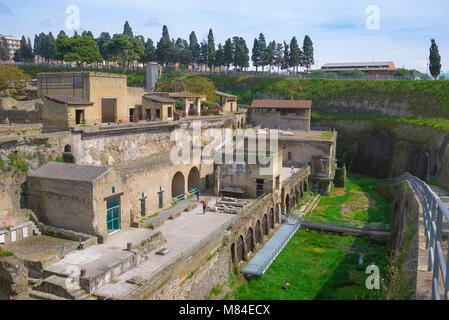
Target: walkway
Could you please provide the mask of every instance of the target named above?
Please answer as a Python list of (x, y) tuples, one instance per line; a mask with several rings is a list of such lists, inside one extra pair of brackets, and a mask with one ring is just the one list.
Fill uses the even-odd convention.
[(172, 220), (166, 220), (164, 224), (160, 227), (154, 230), (161, 231), (167, 242), (162, 246), (169, 249), (168, 254), (163, 256), (154, 254), (156, 250), (148, 254), (148, 260), (121, 275), (117, 278), (115, 283), (109, 283), (97, 288), (94, 292), (95, 295), (113, 298), (123, 298), (139, 286), (127, 282), (130, 278), (137, 277), (144, 279), (150, 279), (181, 255), (195, 247), (199, 243), (205, 239), (216, 230), (221, 227), (236, 215), (214, 212), (207, 212), (204, 216), (201, 206), (199, 204), (189, 212), (183, 212), (180, 217)]
[(262, 276), (277, 256), (293, 236), (300, 227), (300, 219), (291, 217), (288, 221), (284, 223), (276, 233), (255, 256), (251, 260), (245, 268), (240, 272), (247, 275)]

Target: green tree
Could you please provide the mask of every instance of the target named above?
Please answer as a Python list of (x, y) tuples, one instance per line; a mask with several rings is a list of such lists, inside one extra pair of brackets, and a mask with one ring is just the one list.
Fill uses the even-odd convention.
[(212, 29), (210, 29), (208, 35), (207, 40), (208, 50), (207, 63), (208, 61), (209, 70), (212, 71), (215, 60), (215, 43)]
[(225, 41), (224, 50), (224, 65), (226, 65), (227, 69), (228, 71), (230, 66), (234, 61), (233, 46), (232, 42), (230, 38), (229, 38)]
[(308, 35), (306, 35), (303, 42), (303, 48), (302, 53), (301, 66), (306, 68), (306, 72), (309, 72), (310, 67), (315, 64), (314, 63), (314, 54), (313, 43), (311, 39)]
[(274, 63), (273, 63), (278, 69), (278, 73), (283, 63), (283, 57), (284, 59), (283, 52), (283, 45), (280, 43), (279, 42), (276, 46), (274, 57)]
[(253, 63), (253, 67), (254, 65), (256, 68), (256, 73), (258, 70), (258, 68), (261, 64), (261, 56), (259, 42), (257, 38), (255, 38), (254, 41), (252, 50), (252, 54), (251, 59)]
[[(9, 86), (17, 87), (21, 87), (25, 86), (25, 83), (31, 81), (31, 77), (23, 72), (18, 66), (10, 64), (2, 64), (0, 67), (0, 90), (4, 90)], [(9, 51), (8, 54), (9, 56)]]
[(123, 34), (124, 34), (130, 37), (134, 37), (132, 29), (128, 21), (126, 21), (124, 25), (124, 27)]
[(290, 43), (290, 47), (289, 64), (290, 67), (293, 67), (295, 73), (296, 72), (298, 71), (298, 66), (300, 65), (301, 59), (301, 51), (298, 44), (296, 37), (293, 37)]
[(202, 41), (200, 45), (200, 56), (199, 63), (203, 65), (207, 66), (208, 62), (208, 58), (209, 50), (208, 44), (206, 41)]
[(233, 65), (238, 68), (242, 70), (243, 70), (248, 67), (249, 67), (249, 51), (246, 44), (245, 40), (241, 37), (234, 37), (233, 40), (233, 46), (234, 58)]
[[(193, 63), (195, 64), (199, 64), (200, 56), (200, 46), (197, 39), (196, 35), (194, 31), (192, 31), (189, 36), (189, 49), (192, 54), (193, 59)], [(194, 65), (192, 66), (194, 70)]]
[(100, 53), (98, 46), (96, 42), (88, 36), (83, 37), (81, 36), (75, 35), (71, 38), (62, 33), (61, 32), (56, 40), (56, 51), (55, 58), (62, 61), (69, 62), (75, 62), (79, 68), (82, 63), (92, 64), (91, 63), (104, 61)]
[(141, 62), (145, 63), (148, 62), (153, 62), (157, 60), (156, 56), (156, 52), (152, 39), (148, 38), (145, 44), (145, 49), (144, 54), (141, 60)]
[(159, 63), (167, 65), (169, 61), (170, 62), (171, 62), (174, 54), (174, 49), (172, 41), (170, 39), (167, 27), (164, 24), (162, 32), (162, 36), (160, 40), (157, 44), (156, 53), (157, 59)]
[(19, 62), (31, 62), (35, 59), (34, 58), (33, 50), (31, 46), (31, 41), (27, 42), (27, 41), (23, 35), (20, 44), (20, 49), (16, 50), (14, 56), (14, 61)]
[(224, 49), (221, 43), (219, 43), (218, 46), (215, 56), (215, 61), (214, 65), (219, 67), (220, 71), (222, 70), (222, 66), (224, 66), (225, 65), (224, 60)]
[(9, 60), (9, 50), (7, 41), (4, 37), (0, 37), (0, 61), (5, 61)]
[(259, 56), (260, 66), (262, 66), (262, 72), (264, 71), (264, 67), (268, 65), (266, 59), (266, 51), (267, 47), (265, 38), (263, 34), (261, 33), (260, 32), (258, 41), (259, 51)]
[(275, 62), (276, 41), (271, 41), (268, 45), (265, 51), (265, 62), (269, 67), (270, 73), (271, 71), (272, 66)]
[(125, 66), (124, 73), (129, 66), (130, 62), (141, 59), (141, 56), (143, 56), (145, 51), (145, 47), (141, 40), (129, 36), (125, 34), (114, 34), (111, 40), (105, 44), (107, 50), (111, 55), (111, 60), (118, 62), (120, 64)]
[(435, 39), (431, 39), (431, 43), (429, 59), (429, 69), (430, 73), (434, 79), (437, 79), (441, 71), (441, 57), (439, 53), (438, 45), (436, 43)]
[(95, 39), (96, 42), (99, 48), (99, 51), (101, 55), (105, 61), (109, 61), (109, 58), (110, 54), (107, 49), (106, 47), (106, 43), (108, 43), (111, 39), (111, 37), (109, 33), (107, 32), (101, 32), (98, 38)]
[(281, 67), (282, 70), (286, 70), (288, 71), (290, 64), (290, 53), (289, 46), (284, 40), (284, 50), (282, 62)]

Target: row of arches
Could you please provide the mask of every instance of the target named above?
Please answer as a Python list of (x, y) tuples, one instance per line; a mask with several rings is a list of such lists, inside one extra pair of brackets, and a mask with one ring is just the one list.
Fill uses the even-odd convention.
[(198, 167), (192, 167), (189, 172), (187, 180), (187, 190), (185, 190), (185, 179), (184, 174), (180, 171), (176, 172), (172, 179), (171, 190), (172, 198), (185, 194), (190, 190), (200, 187), (200, 173)]
[(251, 252), (254, 252), (256, 245), (262, 242), (262, 239), (268, 235), (270, 230), (275, 228), (275, 225), (280, 223), (280, 211), (279, 204), (276, 204), (275, 209), (270, 208), (269, 212), (263, 215), (262, 220), (258, 219), (253, 227), (249, 227), (245, 233), (239, 236), (236, 243), (232, 244), (231, 248), (233, 255), (233, 261), (238, 263), (246, 259), (247, 255)]

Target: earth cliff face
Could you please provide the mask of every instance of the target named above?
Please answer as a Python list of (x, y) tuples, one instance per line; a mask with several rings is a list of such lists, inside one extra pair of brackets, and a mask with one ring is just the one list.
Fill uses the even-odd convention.
[(394, 177), (407, 171), (417, 176), (422, 180), (426, 180), (430, 177), (435, 176), (436, 182), (449, 188), (449, 133), (429, 127), (405, 124), (390, 126), (381, 126), (378, 122), (369, 121), (324, 120), (313, 122), (314, 126), (324, 126), (334, 128), (339, 132), (337, 146), (337, 157), (340, 165), (345, 164), (348, 169), (378, 178), (385, 178)]

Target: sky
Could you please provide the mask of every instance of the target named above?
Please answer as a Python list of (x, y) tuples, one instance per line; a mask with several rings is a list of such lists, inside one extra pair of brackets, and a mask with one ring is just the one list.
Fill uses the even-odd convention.
[[(289, 42), (294, 35), (301, 44), (305, 35), (309, 35), (314, 43), (315, 57), (315, 69), (326, 63), (337, 62), (393, 61), (396, 66), (426, 71), (431, 37), (436, 39), (442, 58), (442, 72), (449, 72), (449, 1), (445, 0), (338, 0), (286, 0), (282, 1), (264, 0), (125, 0), (0, 0), (0, 34), (16, 36), (20, 38), (23, 34), (33, 40), (36, 33), (52, 31), (55, 36), (62, 30), (71, 35), (75, 24), (76, 31), (91, 30), (96, 38), (103, 30), (111, 34), (123, 32), (123, 23), (128, 20), (135, 35), (141, 35), (152, 38), (155, 43), (160, 39), (163, 25), (167, 25), (170, 37), (187, 39), (193, 29), (196, 33), (199, 41), (206, 39), (209, 28), (213, 29), (216, 44), (234, 36), (242, 36), (251, 50), (254, 39), (261, 31), (268, 41)], [(73, 17), (73, 11), (68, 10), (72, 5), (79, 9), (79, 27)], [(373, 6), (375, 10), (368, 10)]]

